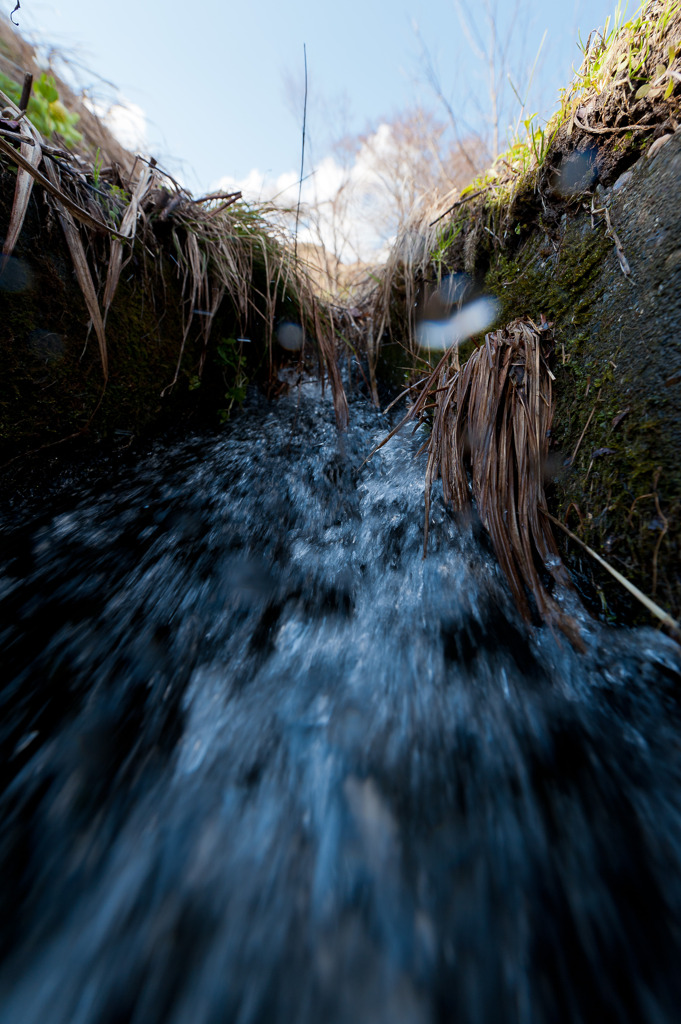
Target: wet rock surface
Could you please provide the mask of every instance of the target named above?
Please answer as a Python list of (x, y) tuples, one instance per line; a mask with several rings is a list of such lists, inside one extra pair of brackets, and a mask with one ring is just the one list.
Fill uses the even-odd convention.
[[(652, 593), (678, 615), (681, 605), (681, 431), (678, 412), (681, 405), (681, 206), (679, 186), (681, 179), (681, 132), (676, 132), (607, 187), (594, 190), (595, 208), (608, 207), (610, 220), (632, 273), (625, 275), (612, 242), (594, 284), (595, 300), (573, 355), (575, 373), (561, 375), (556, 418), (556, 432), (569, 456), (593, 410), (595, 410), (574, 464), (561, 485), (562, 509), (575, 501), (585, 522), (584, 538), (612, 558), (617, 568), (636, 578), (647, 593)], [(603, 220), (594, 231), (606, 231)]]
[[(681, 352), (678, 333), (681, 322), (681, 263), (678, 250), (681, 222), (678, 182), (681, 171), (681, 131), (652, 143), (649, 153), (620, 173), (591, 183), (590, 191), (569, 200), (548, 196), (541, 211), (537, 194), (519, 213), (538, 222), (520, 243), (489, 253), (484, 287), (501, 301), (500, 324), (522, 314), (539, 321), (542, 315), (554, 325), (556, 341), (552, 370), (555, 375), (551, 465), (547, 471), (550, 509), (562, 518), (568, 514), (570, 527), (626, 576), (678, 617), (681, 610), (681, 480), (679, 410), (681, 399)], [(624, 599), (620, 588), (575, 548), (563, 551), (573, 571), (582, 577), (608, 615), (636, 616), (638, 610)]]

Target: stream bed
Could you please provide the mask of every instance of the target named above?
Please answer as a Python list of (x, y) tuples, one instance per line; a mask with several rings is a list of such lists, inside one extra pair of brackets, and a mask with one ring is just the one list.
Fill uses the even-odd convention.
[(347, 433), (337, 435), (330, 398), (308, 381), (273, 406), (255, 395), (222, 434), (156, 446), (111, 485), (74, 492), (70, 506), (13, 524), (0, 537), (2, 828), (0, 832), (0, 1021), (4, 1024), (352, 1024), (677, 1022), (681, 1005), (681, 659), (678, 647), (653, 629), (615, 630), (589, 618), (571, 593), (560, 598), (581, 622), (585, 653), (544, 628), (529, 628), (519, 619), (493, 555), (479, 529), (434, 502), (428, 558), (422, 560), (424, 461), (413, 457), (422, 439), (404, 432), (364, 465), (371, 448), (387, 431), (386, 420), (356, 396)]

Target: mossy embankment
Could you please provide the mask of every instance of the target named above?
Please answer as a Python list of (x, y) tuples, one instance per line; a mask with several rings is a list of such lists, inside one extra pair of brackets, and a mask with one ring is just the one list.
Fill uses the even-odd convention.
[[(154, 268), (154, 284), (165, 297), (162, 319), (151, 280), (139, 271), (142, 257), (138, 246), (124, 275), (106, 327), (111, 373), (105, 388), (96, 336), (87, 329), (89, 316), (59, 223), (37, 190), (33, 193), (19, 243), (2, 278), (0, 325), (0, 460), (5, 462), (30, 450), (91, 428), (94, 438), (118, 431), (134, 433), (144, 430), (161, 406), (160, 392), (172, 379), (182, 333), (182, 296), (170, 261), (159, 261)], [(0, 219), (7, 225), (13, 193), (12, 173), (4, 168), (0, 198)], [(182, 386), (164, 403), (170, 415), (182, 391)]]
[[(680, 274), (681, 202), (677, 194), (681, 175), (681, 133), (676, 133), (651, 161), (644, 157), (598, 193), (598, 204), (608, 203), (611, 221), (632, 273), (626, 276), (604, 222), (593, 225), (590, 210), (565, 210), (549, 230), (544, 222), (511, 254), (491, 252), (483, 286), (500, 300), (502, 323), (516, 315), (529, 315), (539, 322), (541, 315), (554, 324), (556, 347), (553, 363), (556, 401), (552, 443), (554, 458), (549, 468), (551, 508), (587, 543), (645, 591), (678, 614), (681, 607), (681, 425), (679, 421), (681, 389), (681, 281)], [(595, 584), (604, 607), (622, 604), (621, 590), (571, 546), (568, 554)]]
[[(511, 257), (494, 259), (484, 284), (501, 299), (504, 316), (512, 309), (554, 322), (557, 344), (554, 361), (556, 407), (553, 431), (553, 508), (587, 542), (654, 598), (678, 612), (681, 607), (681, 426), (679, 422), (681, 387), (681, 326), (680, 275), (681, 204), (677, 193), (681, 174), (681, 135), (677, 132), (652, 160), (643, 159), (601, 192), (598, 203), (609, 203), (610, 218), (632, 271), (626, 276), (603, 223), (592, 226), (590, 213), (584, 210), (562, 217), (553, 238), (540, 230)], [(599, 573), (596, 579), (604, 604), (622, 596)]]
[(44, 71), (33, 48), (5, 25), (0, 30), (0, 260), (0, 466), (9, 487), (47, 451), (114, 443), (170, 428), (222, 424), (242, 402), (248, 381), (278, 390), (277, 367), (292, 355), (272, 343), (277, 322), (292, 320), (314, 341), (292, 358), (308, 357), (329, 373), (340, 425), (347, 412), (335, 364), (330, 313), (315, 297), (307, 269), (295, 253), (276, 210), (243, 202), (240, 193), (215, 193), (196, 198), (152, 161), (126, 152), (63, 80)]
[[(209, 244), (199, 250), (198, 281), (186, 259), (188, 232), (183, 219), (154, 212), (154, 196), (149, 197), (143, 232), (125, 246), (123, 271), (105, 324), (109, 377), (105, 379), (98, 344), (66, 240), (51, 200), (35, 186), (18, 242), (0, 280), (0, 457), (5, 485), (11, 487), (44, 453), (98, 445), (115, 446), (171, 428), (217, 426), (236, 410), (249, 381), (275, 391), (278, 366), (288, 355), (272, 343), (272, 327), (278, 318), (301, 321), (300, 282), (276, 263), (279, 241), (266, 235), (242, 238), (238, 210), (233, 216), (231, 246), (239, 256), (248, 245), (248, 260), (239, 295), (224, 287), (220, 267), (213, 266), (214, 253)], [(107, 234), (83, 233), (95, 289), (103, 295), (112, 241)], [(13, 169), (0, 161), (0, 234), (10, 221), (16, 177)]]
[[(551, 364), (555, 407), (547, 479), (549, 510), (628, 578), (678, 618), (681, 611), (681, 457), (681, 139), (680, 122), (681, 15), (679, 5), (667, 1), (649, 3), (634, 21), (596, 39), (570, 92), (564, 94), (560, 110), (544, 129), (528, 135), (464, 192), (441, 200), (409, 226), (396, 250), (376, 306), (387, 328), (377, 373), (389, 380), (407, 364), (423, 377), (423, 355), (415, 344), (414, 325), (418, 316), (432, 317), (429, 311), (446, 275), (467, 275), (468, 295), (493, 295), (500, 305), (495, 329), (519, 317), (551, 323), (556, 342)], [(563, 554), (602, 616), (635, 619), (641, 610), (578, 546), (562, 537)], [(479, 337), (459, 350), (464, 361)]]
[[(618, 569), (677, 616), (681, 610), (681, 328), (681, 132), (675, 132), (654, 155), (615, 165), (594, 186), (595, 209), (608, 206), (610, 221), (632, 272), (626, 276), (603, 217), (591, 215), (592, 196), (569, 202), (554, 195), (550, 204), (539, 191), (522, 196), (511, 211), (491, 204), (462, 212), (444, 259), (418, 282), (416, 292), (420, 304), (445, 273), (468, 272), (479, 292), (494, 295), (500, 304), (496, 327), (522, 315), (552, 323), (556, 342), (553, 361), (555, 409), (548, 474), (550, 510)], [(634, 616), (639, 613), (616, 583), (576, 546), (563, 540), (563, 550), (571, 567), (583, 578), (606, 618), (618, 612)], [(395, 349), (386, 348), (378, 373), (394, 374)], [(496, 231), (502, 214), (511, 226), (507, 243), (502, 245)], [(403, 364), (407, 353), (399, 346), (397, 360)]]

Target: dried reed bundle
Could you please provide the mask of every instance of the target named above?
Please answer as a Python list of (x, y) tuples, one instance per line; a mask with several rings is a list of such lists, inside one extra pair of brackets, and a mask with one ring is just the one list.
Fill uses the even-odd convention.
[(441, 388), (434, 397), (435, 405), (426, 476), (427, 505), (432, 481), (441, 475), (444, 499), (456, 509), (464, 509), (469, 501), (468, 470), (470, 466), (471, 491), (483, 524), (489, 532), (500, 563), (520, 611), (527, 620), (531, 617), (526, 591), (532, 593), (540, 616), (572, 635), (575, 624), (568, 622), (546, 587), (547, 575), (563, 586), (571, 585), (548, 523), (538, 512), (546, 507), (543, 482), (553, 410), (552, 375), (548, 365), (549, 332), (540, 333), (531, 321), (518, 319), (499, 331), (486, 335), (485, 345), (477, 349), (461, 369), (448, 377), (446, 370), (441, 371)]
[(474, 499), (481, 521), (489, 533), (500, 564), (522, 616), (529, 621), (532, 617), (528, 594), (533, 596), (540, 619), (558, 627), (575, 642), (580, 643), (576, 623), (563, 613), (548, 590), (549, 577), (563, 586), (570, 586), (569, 576), (561, 561), (549, 523), (539, 510), (547, 510), (543, 482), (553, 410), (552, 375), (547, 362), (552, 340), (549, 331), (540, 332), (531, 320), (516, 319), (504, 329), (486, 335), (485, 341), (459, 370), (452, 366), (453, 350), (447, 351), (431, 375), (425, 381), (408, 413), (382, 444), (410, 420), (422, 421), (432, 412), (432, 427), (427, 449), (424, 557), (427, 549), (430, 491), (439, 474), (445, 500), (456, 510), (465, 510)]

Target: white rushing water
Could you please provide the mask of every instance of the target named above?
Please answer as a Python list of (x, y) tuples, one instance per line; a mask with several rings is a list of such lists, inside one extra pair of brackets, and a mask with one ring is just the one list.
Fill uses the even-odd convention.
[(338, 437), (328, 396), (308, 382), (274, 406), (254, 397), (223, 435), (154, 448), (136, 467), (96, 493), (80, 492), (58, 510), (5, 532), (2, 541), (3, 750), (0, 1019), (5, 1024), (180, 1024), (328, 1022), (673, 1022), (680, 1006), (681, 774), (678, 648), (652, 629), (614, 630), (590, 620), (570, 594), (562, 598), (581, 621), (587, 653), (577, 654), (564, 639), (521, 623), (484, 537), (434, 502), (429, 556), (423, 561), (423, 462), (413, 458), (421, 439), (402, 435), (363, 465), (386, 422), (357, 397), (350, 430)]

